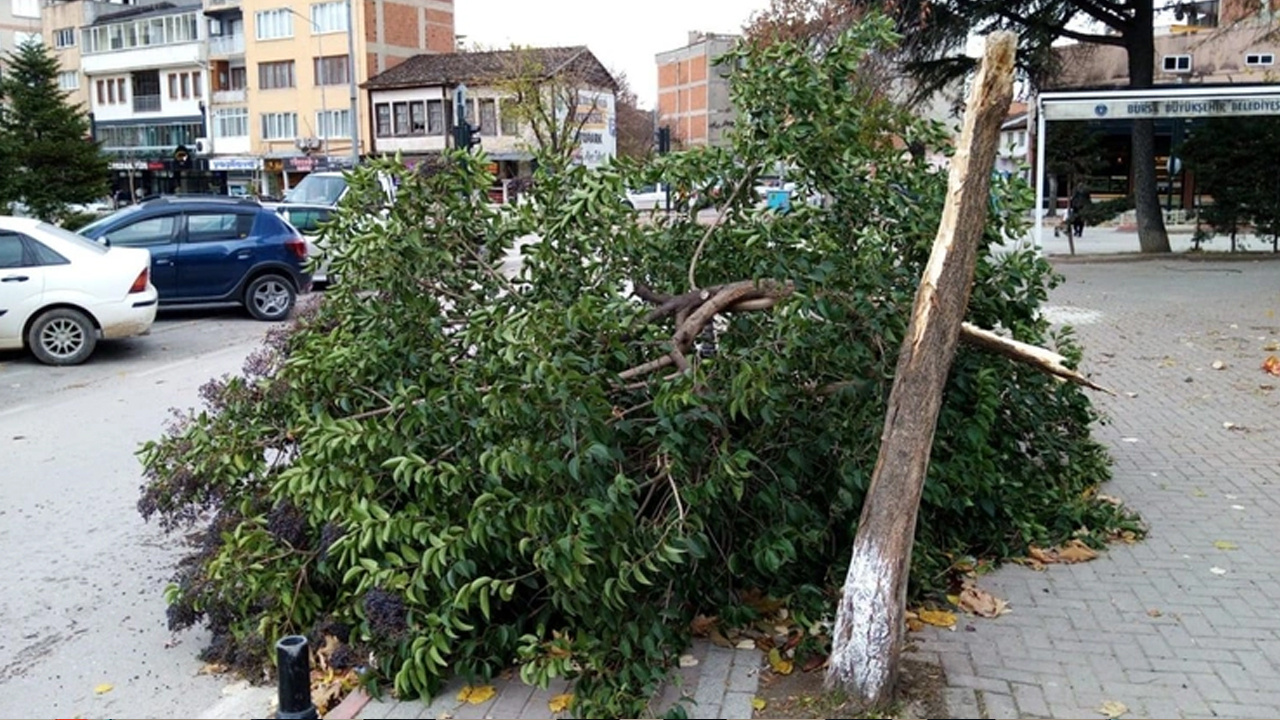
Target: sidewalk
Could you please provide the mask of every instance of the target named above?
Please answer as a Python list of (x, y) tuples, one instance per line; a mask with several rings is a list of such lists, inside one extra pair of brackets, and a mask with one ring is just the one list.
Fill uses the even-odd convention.
[[(695, 666), (678, 669), (676, 681), (667, 685), (655, 698), (653, 709), (657, 718), (682, 700), (689, 717), (710, 718), (751, 718), (753, 711), (751, 702), (758, 688), (758, 671), (765, 664), (762, 655), (758, 650), (724, 649), (701, 640), (695, 642), (690, 654), (698, 661)], [(497, 680), (492, 683), (497, 691), (493, 699), (478, 705), (471, 705), (456, 699), (465, 682), (455, 678), (430, 704), (419, 701), (398, 702), (392, 699), (374, 700), (359, 695), (328, 714), (327, 718), (371, 720), (386, 718), (454, 718), (458, 720), (488, 718), (550, 719), (571, 717), (567, 713), (553, 714), (548, 705), (555, 695), (571, 691), (563, 681), (553, 682), (546, 691), (526, 685), (517, 679)]]
[[(1075, 239), (1075, 256), (1129, 254), (1138, 254), (1140, 250), (1137, 231), (1130, 227), (1097, 226), (1084, 228), (1082, 237)], [(1064, 231), (1055, 237), (1054, 224), (1055, 219), (1051, 218), (1046, 222), (1043, 232), (1043, 243), (1046, 254), (1050, 256), (1071, 256), (1071, 244)], [(1171, 252), (1183, 253), (1193, 250), (1194, 225), (1171, 225), (1167, 227)], [(1237, 248), (1242, 251), (1271, 253), (1272, 243), (1270, 236), (1258, 236), (1250, 234), (1242, 234), (1237, 237)], [(1201, 243), (1201, 251), (1208, 255), (1219, 253), (1229, 254), (1231, 249), (1230, 237), (1216, 236)], [(1035, 243), (1034, 224), (1022, 242), (1029, 246)]]

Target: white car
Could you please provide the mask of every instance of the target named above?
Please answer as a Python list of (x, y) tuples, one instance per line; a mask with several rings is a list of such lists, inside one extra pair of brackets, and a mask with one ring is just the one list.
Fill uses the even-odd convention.
[(100, 339), (113, 339), (148, 334), (156, 315), (158, 295), (150, 280), (150, 252), (144, 248), (108, 247), (37, 219), (0, 216), (0, 349), (29, 349), (41, 362), (52, 365), (74, 365), (86, 361)]
[(642, 211), (665, 210), (668, 201), (667, 194), (667, 187), (663, 184), (643, 186), (639, 189), (626, 191), (626, 202), (633, 210)]

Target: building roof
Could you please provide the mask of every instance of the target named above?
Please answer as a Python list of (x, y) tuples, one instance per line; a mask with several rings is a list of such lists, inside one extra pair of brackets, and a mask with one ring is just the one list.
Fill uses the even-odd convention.
[(585, 80), (592, 85), (617, 90), (616, 81), (599, 60), (584, 46), (546, 48), (526, 48), (498, 51), (416, 55), (368, 80), (362, 87), (380, 90), (466, 83), (479, 85), (492, 83), (509, 78), (518, 73), (534, 70), (546, 79), (570, 71), (581, 73)]
[(123, 9), (98, 15), (93, 21), (92, 25), (102, 25), (155, 16), (162, 16), (202, 10), (202, 4), (198, 2), (170, 2), (166, 0), (144, 5), (122, 6)]

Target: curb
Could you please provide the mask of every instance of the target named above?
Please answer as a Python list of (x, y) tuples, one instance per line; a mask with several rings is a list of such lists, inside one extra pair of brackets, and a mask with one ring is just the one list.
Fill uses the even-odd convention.
[(354, 720), (367, 705), (371, 701), (371, 697), (361, 688), (357, 688), (346, 696), (342, 701), (324, 716), (325, 720)]

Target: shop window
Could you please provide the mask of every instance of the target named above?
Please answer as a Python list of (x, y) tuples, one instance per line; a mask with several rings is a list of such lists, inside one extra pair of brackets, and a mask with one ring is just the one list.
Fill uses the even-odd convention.
[(1163, 70), (1168, 73), (1190, 73), (1192, 65), (1192, 59), (1190, 55), (1182, 54), (1184, 55), (1167, 55), (1162, 58), (1162, 62)]
[(1270, 66), (1274, 64), (1274, 54), (1270, 53), (1258, 53), (1256, 54), (1247, 54), (1245, 61), (1246, 66), (1251, 66), (1255, 67), (1264, 66)]

